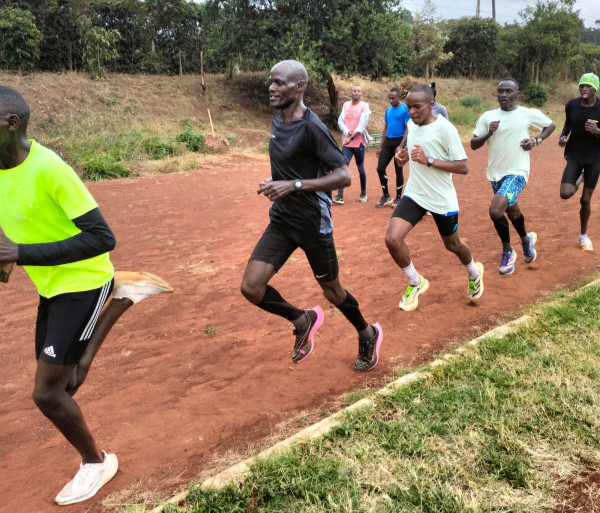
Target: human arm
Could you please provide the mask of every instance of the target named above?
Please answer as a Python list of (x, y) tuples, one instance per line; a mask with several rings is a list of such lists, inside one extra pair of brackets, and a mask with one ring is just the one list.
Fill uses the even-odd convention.
[(340, 115), (338, 119), (338, 125), (339, 127), (342, 131), (344, 136), (346, 136), (349, 134), (349, 130), (345, 124), (345, 109), (343, 105)]
[[(487, 131), (482, 135), (474, 135), (470, 142), (471, 148), (472, 150), (476, 150), (482, 147), (489, 138), (492, 137), (499, 127), (500, 121), (494, 121), (489, 124)], [(478, 122), (476, 130), (481, 129), (481, 118)]]
[[(455, 174), (467, 175), (468, 171), (468, 162), (466, 158), (459, 160), (447, 160), (434, 159), (430, 166), (442, 171)], [(424, 165), (428, 165), (428, 156), (423, 151), (420, 145), (415, 144), (410, 156), (410, 159), (420, 164)]]
[(358, 124), (356, 128), (353, 133), (354, 134), (360, 134), (366, 129), (369, 119), (371, 113), (368, 107), (367, 107), (360, 116)]
[[(302, 180), (302, 188), (299, 193), (306, 192), (329, 191), (341, 188), (351, 186), (351, 176), (346, 164), (335, 169), (324, 176), (314, 179)], [(272, 201), (282, 198), (292, 193), (297, 193), (294, 184), (296, 180), (279, 180), (275, 181), (268, 179), (261, 183), (257, 192), (259, 194), (263, 194)]]
[(595, 137), (600, 137), (600, 129), (597, 124), (596, 120), (587, 119), (585, 125), (585, 130), (593, 135), (597, 136)]
[(562, 130), (558, 143), (560, 147), (565, 147), (567, 142), (568, 137), (571, 132), (571, 127), (570, 110), (568, 102), (565, 106), (565, 123)]
[(40, 266), (53, 266), (66, 264), (89, 259), (103, 254), (113, 250), (116, 245), (115, 237), (98, 208), (96, 208), (72, 220), (75, 225), (81, 232), (69, 238), (54, 242), (29, 244), (17, 244), (8, 239), (4, 234), (0, 234), (0, 264), (15, 262), (19, 265)]
[(541, 145), (541, 140), (543, 140), (550, 136), (553, 131), (555, 130), (556, 126), (552, 121), (550, 124), (543, 129), (539, 135), (533, 138), (523, 139), (521, 142), (521, 147), (526, 151), (530, 151), (533, 147)]

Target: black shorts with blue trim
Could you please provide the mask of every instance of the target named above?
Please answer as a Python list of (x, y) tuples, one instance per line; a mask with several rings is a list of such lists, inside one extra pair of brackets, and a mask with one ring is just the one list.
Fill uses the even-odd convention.
[[(409, 197), (404, 195), (391, 216), (403, 219), (408, 222), (414, 227), (426, 214), (428, 210), (422, 207)], [(458, 229), (458, 211), (444, 214), (431, 213), (439, 232), (442, 237), (446, 237), (452, 235)]]
[(316, 280), (323, 283), (335, 280), (339, 274), (338, 260), (332, 232), (324, 234), (312, 229), (300, 230), (279, 223), (271, 222), (256, 245), (249, 261), (260, 261), (274, 265), (275, 271), (279, 271), (296, 249), (300, 248), (304, 251)]
[(48, 363), (66, 365), (74, 365), (78, 363), (88, 345), (102, 309), (114, 288), (114, 278), (100, 288), (88, 291), (60, 294), (50, 298), (40, 297), (36, 326), (35, 342), (36, 350), (36, 359)]

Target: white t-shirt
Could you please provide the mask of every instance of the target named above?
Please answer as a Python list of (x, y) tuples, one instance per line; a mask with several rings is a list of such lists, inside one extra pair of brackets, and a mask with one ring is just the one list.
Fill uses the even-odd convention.
[[(456, 213), (459, 209), (456, 191), (453, 185), (452, 174), (410, 160), (409, 179), (405, 190), (405, 194), (423, 208), (433, 213), (444, 215)], [(410, 156), (415, 144), (419, 144), (426, 156), (445, 161), (455, 161), (467, 159), (460, 137), (455, 127), (443, 116), (438, 115), (435, 121), (428, 125), (420, 126), (415, 124), (411, 119), (408, 123), (408, 129), (407, 148)]]
[(520, 146), (521, 140), (530, 138), (530, 128), (535, 127), (542, 130), (551, 124), (552, 120), (539, 110), (518, 106), (514, 111), (504, 111), (500, 108), (483, 113), (479, 119), (472, 135), (479, 137), (488, 133), (490, 123), (494, 121), (500, 121), (498, 129), (487, 141), (488, 147), (488, 157), (487, 178), (491, 181), (498, 181), (508, 175), (515, 175), (522, 176), (528, 181), (530, 169), (530, 152), (525, 150)]

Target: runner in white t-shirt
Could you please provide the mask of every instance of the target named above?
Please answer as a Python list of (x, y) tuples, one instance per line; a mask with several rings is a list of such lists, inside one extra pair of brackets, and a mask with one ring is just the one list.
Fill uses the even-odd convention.
[(405, 101), (411, 118), (408, 124), (407, 148), (400, 151), (397, 156), (402, 166), (410, 160), (409, 177), (405, 192), (394, 212), (389, 224), (385, 240), (390, 253), (409, 280), (408, 288), (398, 307), (406, 311), (414, 310), (418, 304), (418, 296), (429, 288), (429, 282), (415, 270), (405, 238), (429, 210), (432, 214), (446, 248), (457, 255), (467, 271), (469, 279), (468, 298), (473, 301), (481, 297), (483, 290), (483, 264), (474, 262), (469, 246), (458, 236), (458, 201), (451, 174), (468, 174), (467, 157), (456, 128), (441, 115), (434, 115), (432, 111), (434, 100), (432, 88), (425, 84), (417, 84), (410, 91)]
[[(535, 232), (528, 233), (525, 227), (525, 220), (517, 201), (518, 194), (522, 191), (528, 180), (530, 169), (529, 151), (539, 145), (555, 130), (555, 124), (539, 110), (517, 106), (516, 101), (520, 93), (518, 82), (512, 78), (505, 78), (498, 84), (497, 95), (500, 108), (483, 113), (476, 125), (470, 147), (475, 151), (488, 142), (488, 158), (487, 177), (491, 182), (494, 195), (488, 211), (503, 245), (501, 263), (499, 269), (500, 274), (513, 274), (515, 267), (516, 252), (511, 245), (509, 227), (505, 212), (521, 238), (525, 262), (529, 264), (536, 259), (537, 253), (534, 247), (537, 237)], [(530, 130), (533, 126), (543, 131), (534, 138), (530, 138)]]

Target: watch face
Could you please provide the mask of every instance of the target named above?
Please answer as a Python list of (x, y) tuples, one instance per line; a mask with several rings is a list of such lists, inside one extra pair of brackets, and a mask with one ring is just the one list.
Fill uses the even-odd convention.
[(427, 160), (428, 164), (431, 165), (432, 165), (435, 159), (431, 157), (430, 156)]
[(302, 181), (300, 180), (296, 180), (294, 184), (294, 187), (298, 190), (300, 190), (302, 187)]

